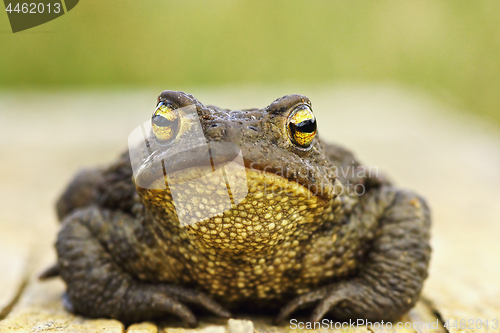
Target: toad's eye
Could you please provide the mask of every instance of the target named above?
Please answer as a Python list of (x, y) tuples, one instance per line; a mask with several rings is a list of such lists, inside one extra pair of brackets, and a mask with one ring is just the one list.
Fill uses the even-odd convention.
[(297, 145), (303, 148), (309, 147), (313, 140), (315, 136), (317, 131), (316, 120), (312, 112), (311, 108), (307, 105), (298, 105), (292, 112), (289, 117), (287, 122), (288, 134), (292, 142)]
[(173, 105), (166, 103), (160, 102), (157, 107), (152, 117), (152, 129), (155, 136), (160, 143), (164, 144), (169, 142), (176, 138), (179, 128), (179, 115), (176, 109)]

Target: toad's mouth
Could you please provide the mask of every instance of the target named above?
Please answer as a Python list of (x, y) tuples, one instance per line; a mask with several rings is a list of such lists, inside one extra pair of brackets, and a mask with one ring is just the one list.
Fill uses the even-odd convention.
[[(216, 175), (222, 172), (224, 179), (219, 179), (234, 191), (247, 193), (252, 188), (252, 184), (249, 180), (259, 178), (266, 178), (266, 190), (279, 188), (290, 189), (297, 187), (301, 187), (301, 194), (310, 197), (317, 197), (323, 201), (331, 201), (335, 196), (334, 187), (330, 181), (319, 182), (317, 177), (307, 174), (301, 177), (296, 170), (276, 164), (271, 164), (264, 165), (253, 159), (243, 155), (239, 146), (231, 143), (213, 142), (206, 146), (197, 147), (177, 153), (173, 153), (169, 151), (155, 152), (146, 159), (136, 174), (135, 183), (138, 190), (167, 190), (185, 183), (193, 183), (197, 186), (202, 186), (204, 178), (217, 178)], [(237, 180), (237, 189), (233, 188)], [(229, 195), (234, 196), (235, 192)]]

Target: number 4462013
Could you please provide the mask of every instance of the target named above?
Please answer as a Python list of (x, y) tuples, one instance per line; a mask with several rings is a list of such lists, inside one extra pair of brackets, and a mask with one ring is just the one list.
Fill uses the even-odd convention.
[(496, 329), (499, 327), (497, 319), (488, 320), (476, 319), (477, 320), (471, 319), (462, 319), (460, 320), (448, 320), (444, 323), (444, 327), (448, 329), (452, 328), (459, 329), (479, 329), (483, 328), (487, 329), (491, 328), (492, 329)]
[(17, 3), (13, 9), (10, 2), (6, 8), (6, 11), (10, 13), (14, 12), (21, 13), (44, 13), (46, 9), (48, 13), (56, 13), (56, 14), (61, 12), (61, 3), (54, 3), (51, 5), (50, 3), (46, 4), (42, 3)]

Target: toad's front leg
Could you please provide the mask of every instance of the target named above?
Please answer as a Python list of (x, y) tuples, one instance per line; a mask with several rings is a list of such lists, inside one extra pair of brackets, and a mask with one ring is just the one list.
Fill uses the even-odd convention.
[(337, 319), (342, 319), (395, 320), (414, 306), (419, 296), (427, 271), (430, 254), (429, 237), (430, 221), (429, 210), (424, 200), (413, 193), (389, 187), (383, 187), (365, 194), (353, 211), (351, 218), (361, 220), (378, 219), (379, 232), (364, 260), (357, 276), (347, 280), (339, 281), (298, 297), (283, 308), (276, 319), (276, 323), (287, 317), (298, 308), (315, 302), (319, 302), (312, 314), (311, 321), (320, 321), (328, 311)]
[(141, 224), (130, 215), (117, 211), (110, 211), (94, 206), (76, 211), (64, 219), (56, 245), (58, 256), (58, 266), (61, 276), (67, 284), (66, 307), (70, 310), (89, 317), (106, 317), (118, 319), (126, 323), (158, 318), (168, 313), (176, 315), (192, 326), (197, 326), (197, 320), (185, 303), (199, 304), (216, 314), (225, 317), (230, 317), (229, 313), (218, 304), (203, 293), (181, 287), (177, 285), (156, 283), (140, 280), (117, 263), (125, 257), (133, 259), (137, 254), (132, 250), (141, 244), (135, 237), (134, 229), (141, 228)]

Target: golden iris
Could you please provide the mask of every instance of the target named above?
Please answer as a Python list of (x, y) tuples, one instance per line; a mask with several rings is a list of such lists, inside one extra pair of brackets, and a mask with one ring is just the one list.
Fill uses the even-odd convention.
[(176, 109), (173, 105), (160, 102), (152, 117), (152, 129), (155, 136), (161, 143), (167, 143), (175, 139), (179, 129), (179, 115)]
[(289, 136), (293, 143), (303, 148), (309, 147), (313, 140), (316, 134), (317, 130), (316, 120), (312, 112), (311, 108), (307, 105), (300, 105), (293, 110), (288, 119), (287, 125), (288, 131)]

